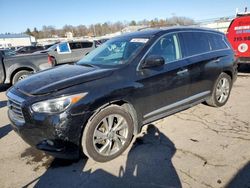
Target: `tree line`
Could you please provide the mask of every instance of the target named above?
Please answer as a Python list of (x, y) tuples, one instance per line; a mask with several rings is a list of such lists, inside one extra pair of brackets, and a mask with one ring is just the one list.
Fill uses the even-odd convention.
[(148, 20), (136, 21), (133, 20), (129, 22), (117, 22), (113, 23), (109, 22), (94, 24), (88, 26), (84, 25), (73, 26), (71, 25), (66, 25), (59, 29), (58, 29), (53, 26), (43, 26), (40, 31), (35, 27), (32, 31), (29, 27), (25, 32), (26, 34), (31, 35), (38, 39), (40, 38), (61, 37), (65, 37), (66, 32), (72, 32), (74, 37), (89, 36), (102, 36), (106, 34), (114, 33), (120, 31), (126, 27), (131, 26), (136, 26), (157, 27), (165, 27), (177, 25), (193, 25), (195, 24), (194, 20), (191, 19), (186, 17), (179, 17), (175, 16), (170, 18), (164, 19), (158, 19), (156, 18), (152, 20)]

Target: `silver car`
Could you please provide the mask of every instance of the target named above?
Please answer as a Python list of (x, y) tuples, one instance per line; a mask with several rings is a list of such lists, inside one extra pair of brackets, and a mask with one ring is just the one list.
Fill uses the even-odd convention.
[(62, 42), (51, 47), (47, 50), (49, 57), (49, 59), (53, 65), (63, 64), (68, 63), (74, 63), (78, 61), (87, 54), (91, 51), (97, 47), (95, 41), (70, 41), (68, 42)]

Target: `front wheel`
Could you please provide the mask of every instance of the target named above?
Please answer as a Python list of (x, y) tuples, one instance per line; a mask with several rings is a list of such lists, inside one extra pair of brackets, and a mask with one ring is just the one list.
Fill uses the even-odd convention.
[(129, 145), (132, 139), (133, 133), (133, 121), (131, 115), (126, 110), (119, 106), (112, 105), (102, 110), (97, 114), (96, 114), (92, 120), (89, 120), (84, 130), (82, 140), (82, 146), (84, 154), (96, 161), (100, 162), (104, 162), (109, 161), (115, 158), (121, 154)]
[(216, 82), (213, 89), (212, 94), (209, 99), (206, 100), (206, 103), (211, 106), (216, 107), (220, 107), (224, 105), (225, 105), (229, 98), (231, 90), (232, 85), (232, 81), (231, 77), (227, 74), (225, 73), (221, 73)]

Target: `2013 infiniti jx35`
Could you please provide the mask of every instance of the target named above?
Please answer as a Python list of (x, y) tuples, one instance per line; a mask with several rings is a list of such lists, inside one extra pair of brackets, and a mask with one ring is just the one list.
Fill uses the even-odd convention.
[(96, 161), (103, 162), (111, 160), (120, 155), (129, 145), (134, 135), (138, 134), (144, 125), (202, 102), (206, 102), (210, 106), (219, 107), (224, 105), (228, 100), (232, 86), (237, 74), (237, 66), (234, 54), (224, 34), (208, 29), (185, 27), (176, 27), (172, 28), (145, 30), (116, 37), (108, 41), (90, 53), (74, 65), (65, 65), (35, 74), (19, 82), (7, 91), (9, 109), (8, 114), (13, 128), (27, 143), (56, 157), (72, 159), (78, 157), (81, 152)]

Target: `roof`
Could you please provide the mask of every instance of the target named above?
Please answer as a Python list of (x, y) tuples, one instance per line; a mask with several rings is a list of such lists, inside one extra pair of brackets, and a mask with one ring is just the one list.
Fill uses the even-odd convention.
[(124, 37), (147, 37), (145, 38), (150, 37), (160, 32), (162, 30), (158, 29), (145, 29), (147, 30), (142, 30), (134, 32), (132, 32), (124, 34), (117, 36), (117, 38)]
[(146, 28), (142, 30), (136, 32), (132, 32), (127, 34), (124, 34), (120, 36), (117, 36), (117, 38), (124, 37), (142, 37), (149, 38), (159, 33), (165, 33), (170, 32), (187, 31), (191, 30), (200, 31), (207, 31), (217, 33), (223, 34), (222, 33), (213, 29), (200, 27), (194, 26), (171, 26), (171, 27), (153, 28)]
[(29, 38), (30, 36), (26, 34), (0, 34), (0, 38)]

